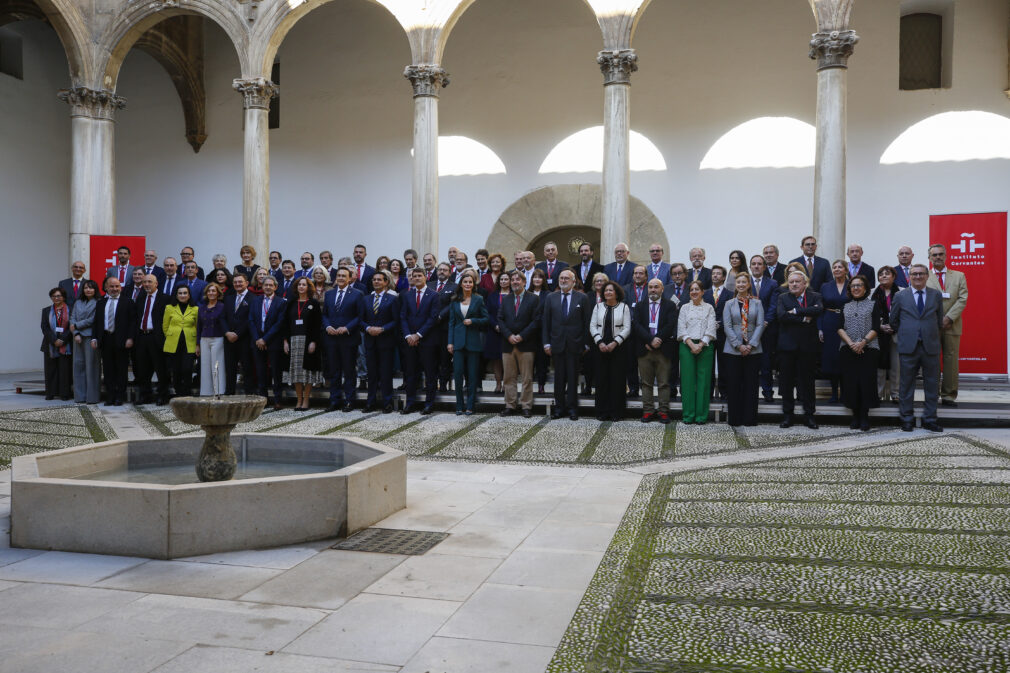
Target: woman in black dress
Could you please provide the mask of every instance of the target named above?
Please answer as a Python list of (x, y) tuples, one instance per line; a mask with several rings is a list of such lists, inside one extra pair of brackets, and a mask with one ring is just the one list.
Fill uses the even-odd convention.
[(896, 273), (893, 267), (884, 265), (877, 272), (878, 284), (871, 297), (880, 307), (880, 330), (878, 334), (879, 352), (877, 380), (878, 393), (881, 400), (889, 400), (897, 404), (899, 385), (899, 364), (897, 348), (894, 338), (894, 332), (889, 323), (889, 314), (894, 297), (901, 288), (894, 284)]
[(321, 335), (322, 312), (319, 304), (312, 295), (312, 284), (308, 278), (302, 276), (296, 280), (287, 306), (283, 331), (284, 337), (284, 352), (290, 356), (289, 366), (284, 378), (285, 382), (293, 384), (297, 398), (295, 411), (308, 411), (312, 387), (323, 382), (322, 367), (319, 343)]

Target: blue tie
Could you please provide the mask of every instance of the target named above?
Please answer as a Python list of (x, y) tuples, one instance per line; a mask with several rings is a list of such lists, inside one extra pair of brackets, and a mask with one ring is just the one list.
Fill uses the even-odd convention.
[(925, 306), (924, 308), (923, 291), (921, 290), (916, 291), (917, 297), (917, 304), (918, 312), (920, 317), (923, 315)]

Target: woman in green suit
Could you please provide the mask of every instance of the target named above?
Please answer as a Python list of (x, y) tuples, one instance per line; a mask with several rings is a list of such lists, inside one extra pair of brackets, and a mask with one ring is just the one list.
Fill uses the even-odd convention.
[(468, 383), (466, 394), (465, 415), (472, 415), (475, 403), (476, 389), (480, 382), (479, 365), (484, 343), (482, 331), (488, 327), (489, 316), (482, 297), (476, 293), (477, 275), (471, 268), (463, 273), (449, 308), (449, 333), (447, 351), (453, 355), (456, 396), (456, 414), (460, 415), (464, 413), (464, 402), (463, 391), (465, 370)]
[(164, 350), (166, 354), (175, 394), (179, 396), (189, 396), (191, 392), (195, 356), (199, 355), (199, 346), (197, 342), (197, 324), (199, 308), (192, 300), (188, 286), (180, 284), (176, 288), (174, 296), (170, 304), (166, 306), (163, 321), (163, 330), (165, 335)]

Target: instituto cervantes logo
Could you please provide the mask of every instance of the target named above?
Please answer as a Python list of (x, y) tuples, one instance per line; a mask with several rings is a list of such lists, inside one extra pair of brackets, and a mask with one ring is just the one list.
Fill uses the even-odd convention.
[(947, 263), (956, 267), (985, 266), (985, 243), (977, 240), (975, 233), (961, 233), (959, 242), (949, 245), (948, 251), (948, 258)]

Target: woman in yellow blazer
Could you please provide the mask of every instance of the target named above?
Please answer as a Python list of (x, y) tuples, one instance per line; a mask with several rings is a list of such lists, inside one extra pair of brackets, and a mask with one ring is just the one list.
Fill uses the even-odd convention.
[(187, 396), (191, 394), (194, 365), (194, 358), (199, 355), (199, 347), (197, 339), (197, 331), (198, 305), (192, 301), (189, 289), (186, 285), (178, 285), (171, 303), (164, 309), (163, 330), (165, 335), (164, 352), (166, 353), (174, 390), (177, 396)]

